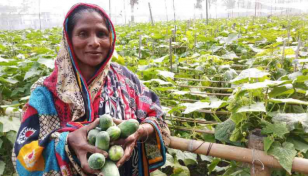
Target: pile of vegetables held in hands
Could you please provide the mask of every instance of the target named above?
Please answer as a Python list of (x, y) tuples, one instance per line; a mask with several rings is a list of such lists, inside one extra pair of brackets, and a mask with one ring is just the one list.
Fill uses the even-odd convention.
[(90, 130), (87, 137), (89, 144), (94, 145), (98, 148), (108, 152), (108, 158), (107, 160), (103, 154), (97, 153), (92, 154), (88, 159), (89, 166), (93, 169), (100, 170), (106, 176), (120, 176), (119, 171), (115, 163), (123, 157), (124, 153), (122, 146), (116, 145), (111, 146), (110, 143), (117, 140), (121, 138), (126, 138), (137, 131), (139, 127), (139, 123), (137, 120), (133, 119), (126, 120), (122, 122), (117, 126), (114, 124), (113, 119), (109, 114), (105, 114), (100, 116), (99, 121), (99, 126), (94, 129)]

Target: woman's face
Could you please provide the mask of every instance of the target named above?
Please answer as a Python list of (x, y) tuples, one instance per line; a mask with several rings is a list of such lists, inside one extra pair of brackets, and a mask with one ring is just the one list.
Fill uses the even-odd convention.
[(86, 67), (86, 66), (95, 68), (97, 66), (106, 58), (109, 52), (111, 45), (109, 36), (109, 32), (106, 26), (104, 18), (100, 14), (96, 12), (82, 12), (81, 17), (77, 21), (75, 26), (72, 32), (72, 41), (73, 49), (77, 58), (78, 63), (80, 67)]

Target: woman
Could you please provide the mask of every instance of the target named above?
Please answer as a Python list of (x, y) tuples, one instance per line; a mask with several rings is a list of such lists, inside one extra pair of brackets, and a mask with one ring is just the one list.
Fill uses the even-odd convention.
[(149, 172), (163, 165), (165, 161), (165, 145), (164, 140), (168, 140), (169, 130), (161, 117), (162, 113), (158, 97), (141, 83), (135, 75), (126, 68), (115, 63), (111, 63), (111, 58), (115, 47), (116, 35), (113, 25), (106, 13), (98, 6), (80, 3), (73, 6), (66, 16), (64, 23), (63, 41), (55, 62), (55, 68), (51, 75), (40, 79), (32, 86), (30, 99), (26, 105), (21, 126), (16, 139), (13, 155), (16, 162), (16, 169), (19, 175), (79, 175), (96, 174), (100, 171), (89, 168), (86, 156), (90, 153), (102, 153), (107, 157), (107, 153), (87, 143), (86, 137), (88, 131), (98, 126), (98, 115), (109, 114), (114, 118), (115, 123), (119, 123), (123, 120), (132, 118), (138, 120), (141, 124), (137, 132), (127, 138), (115, 142), (115, 144), (122, 145), (125, 149), (124, 156), (117, 162), (121, 175), (149, 175)]

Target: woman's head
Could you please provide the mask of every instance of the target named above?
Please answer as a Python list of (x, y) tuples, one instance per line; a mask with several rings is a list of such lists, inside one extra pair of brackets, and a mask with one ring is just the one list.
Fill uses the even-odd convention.
[(97, 8), (84, 5), (79, 5), (68, 15), (66, 31), (68, 36), (68, 40), (71, 42), (72, 48), (75, 54), (77, 63), (81, 67), (95, 68), (101, 64), (109, 55), (110, 50), (113, 41), (111, 41), (110, 36), (110, 32), (108, 20), (105, 16), (102, 11)]

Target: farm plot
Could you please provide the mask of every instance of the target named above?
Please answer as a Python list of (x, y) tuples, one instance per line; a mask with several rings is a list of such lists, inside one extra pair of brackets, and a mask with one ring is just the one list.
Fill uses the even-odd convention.
[[(132, 71), (137, 74), (142, 81), (146, 85), (160, 97), (161, 104), (165, 112), (165, 119), (172, 131), (173, 136), (190, 139), (195, 139), (211, 142), (216, 142), (243, 147), (247, 147), (249, 133), (256, 129), (261, 129), (261, 133), (264, 137), (264, 151), (278, 159), (284, 170), (274, 170), (273, 174), (282, 175), (291, 174), (292, 161), (295, 156), (307, 158), (308, 142), (307, 92), (308, 88), (308, 68), (306, 64), (308, 55), (307, 44), (308, 35), (307, 16), (274, 18), (269, 21), (265, 18), (258, 18), (254, 20), (246, 18), (213, 20), (206, 26), (204, 21), (183, 21), (174, 23), (156, 23), (154, 27), (149, 24), (136, 24), (129, 27), (120, 25), (116, 27), (118, 39), (113, 60), (128, 67)], [(50, 29), (43, 31), (30, 30), (16, 31), (0, 31), (0, 69), (1, 113), (0, 122), (4, 124), (11, 123), (11, 127), (4, 125), (1, 134), (0, 147), (3, 141), (13, 141), (19, 124), (17, 118), (10, 116), (18, 116), (20, 110), (29, 97), (31, 85), (41, 76), (47, 76), (53, 68), (53, 60), (56, 56), (61, 38), (61, 29)], [(215, 175), (250, 175), (249, 166), (244, 164), (181, 151), (169, 148), (167, 157), (169, 162), (154, 174), (161, 175)], [(5, 174), (12, 172), (12, 167), (9, 161), (9, 154), (6, 149), (13, 146), (9, 142), (3, 142), (1, 149), (0, 165), (7, 165)]]

